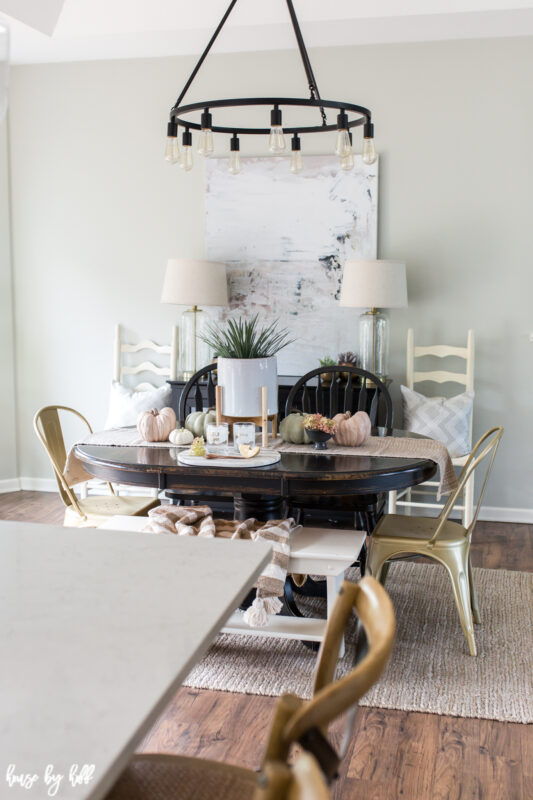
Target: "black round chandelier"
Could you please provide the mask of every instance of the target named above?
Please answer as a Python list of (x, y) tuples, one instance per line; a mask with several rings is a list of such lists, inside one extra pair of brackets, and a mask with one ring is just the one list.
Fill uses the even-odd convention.
[[(310, 90), (310, 98), (262, 97), (212, 100), (182, 105), (184, 98), (237, 1), (232, 0), (170, 112), (170, 120), (167, 127), (167, 141), (164, 158), (171, 164), (177, 164), (188, 172), (193, 166), (192, 131), (199, 131), (197, 152), (206, 158), (214, 152), (213, 133), (228, 134), (230, 151), (228, 167), (230, 173), (237, 174), (241, 171), (239, 135), (261, 135), (269, 137), (269, 151), (278, 156), (286, 150), (285, 134), (291, 135), (290, 171), (296, 174), (303, 169), (300, 135), (312, 133), (328, 133), (336, 131), (335, 154), (339, 156), (341, 169), (351, 170), (354, 165), (352, 128), (363, 127), (362, 161), (366, 164), (374, 163), (377, 157), (374, 142), (374, 128), (369, 109), (352, 103), (321, 99), (292, 0), (286, 0), (287, 5)], [(262, 105), (270, 108), (270, 126), (262, 128), (212, 124), (218, 108), (243, 108)], [(282, 115), (284, 107), (316, 108), (320, 116), (320, 124), (283, 127)], [(328, 123), (326, 108), (337, 111), (335, 123)], [(180, 125), (183, 129), (180, 146), (177, 139)]]

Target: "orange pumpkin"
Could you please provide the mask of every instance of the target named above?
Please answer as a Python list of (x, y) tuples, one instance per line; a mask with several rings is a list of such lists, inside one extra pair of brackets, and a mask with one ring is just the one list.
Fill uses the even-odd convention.
[(358, 446), (364, 443), (370, 435), (371, 431), (371, 423), (369, 415), (363, 411), (359, 411), (352, 416), (350, 411), (338, 414), (333, 418), (336, 425), (336, 432), (334, 440), (338, 445), (345, 446)]
[(176, 415), (172, 408), (167, 407), (160, 410), (154, 409), (150, 411), (142, 412), (137, 419), (137, 429), (143, 440), (150, 442), (158, 442), (167, 441), (171, 432), (175, 428), (176, 422)]

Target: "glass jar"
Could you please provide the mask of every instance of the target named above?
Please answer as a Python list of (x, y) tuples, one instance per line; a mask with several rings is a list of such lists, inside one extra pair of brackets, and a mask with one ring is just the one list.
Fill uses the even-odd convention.
[(227, 445), (229, 440), (229, 425), (225, 421), (219, 424), (213, 423), (208, 423), (206, 427), (206, 439), (208, 445)]
[(252, 422), (233, 423), (233, 434), (234, 448), (236, 452), (239, 452), (239, 445), (246, 444), (251, 447), (255, 446), (255, 424)]

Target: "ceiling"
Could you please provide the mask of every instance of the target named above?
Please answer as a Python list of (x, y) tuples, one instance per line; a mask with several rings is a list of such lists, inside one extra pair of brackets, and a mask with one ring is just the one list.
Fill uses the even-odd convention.
[[(230, 0), (71, 0), (0, 0), (0, 18), (9, 24), (11, 35), (11, 59), (13, 63), (31, 63), (163, 56), (201, 53)], [(397, 0), (293, 0), (307, 44), (311, 46), (323, 46), (506, 36), (533, 35), (533, 0), (402, 0), (401, 9)], [(239, 0), (213, 50), (220, 52), (281, 49), (295, 46), (285, 0)]]

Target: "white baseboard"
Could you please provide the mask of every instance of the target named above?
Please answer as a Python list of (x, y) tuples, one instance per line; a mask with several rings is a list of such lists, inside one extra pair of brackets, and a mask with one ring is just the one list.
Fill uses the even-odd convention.
[[(4, 489), (0, 488), (0, 491), (14, 491), (20, 489), (30, 491), (57, 492), (58, 488), (55, 479), (51, 478), (33, 478), (23, 477), (16, 481), (16, 488)], [(119, 494), (124, 495), (146, 496), (148, 497), (152, 496), (153, 489), (141, 486), (123, 485), (115, 485), (115, 489)], [(92, 489), (97, 494), (107, 494), (107, 486), (102, 481), (96, 480), (88, 481), (87, 485), (90, 493)], [(79, 495), (78, 487), (74, 487)], [(0, 482), (0, 487), (2, 486), (2, 482)]]
[(57, 482), (52, 478), (44, 479), (46, 478), (38, 478), (20, 477), (20, 488), (23, 490), (32, 491), (53, 492), (57, 492), (58, 490)]
[(21, 483), (19, 478), (13, 478), (11, 479), (4, 479), (0, 480), (0, 494), (9, 492), (18, 491), (21, 489)]
[(499, 507), (483, 506), (480, 510), (479, 519), (486, 521), (533, 524), (533, 509), (523, 508), (511, 508)]

